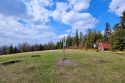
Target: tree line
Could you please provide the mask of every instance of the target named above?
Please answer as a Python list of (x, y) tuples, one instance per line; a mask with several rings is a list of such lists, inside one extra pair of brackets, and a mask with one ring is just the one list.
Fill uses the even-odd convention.
[(49, 44), (39, 44), (31, 45), (27, 43), (20, 44), (16, 46), (13, 46), (12, 44), (9, 46), (4, 46), (0, 47), (0, 55), (12, 54), (26, 52), (37, 51), (50, 50), (56, 49), (56, 45), (52, 42), (47, 43)]
[[(105, 30), (103, 34), (102, 35), (102, 31), (98, 31), (90, 29), (89, 28), (86, 34), (82, 34), (84, 33), (78, 31), (77, 29), (76, 32), (74, 36), (68, 35), (66, 38), (66, 46), (67, 44), (66, 48), (71, 48), (75, 49), (80, 48), (90, 49), (94, 48), (93, 45), (94, 44), (96, 44), (100, 42), (105, 42), (110, 44), (112, 52), (113, 51), (118, 50), (122, 51), (125, 50), (125, 12), (123, 12), (122, 17), (121, 15), (119, 23), (116, 24), (112, 27), (111, 28), (110, 23), (106, 22), (105, 25)], [(0, 47), (0, 55), (10, 54), (26, 52), (34, 51), (51, 50), (58, 49), (62, 49), (63, 45), (63, 38), (61, 38), (56, 44), (52, 42), (50, 42), (47, 44), (39, 44), (31, 45), (27, 43), (20, 44), (17, 46), (9, 45), (11, 46), (4, 46)]]
[[(106, 22), (105, 25), (105, 29), (103, 34), (102, 35), (102, 31), (99, 31), (88, 29), (87, 34), (83, 35), (83, 33), (82, 32), (78, 32), (78, 30), (76, 30), (75, 36), (68, 35), (66, 41), (67, 47), (65, 48), (80, 48), (91, 49), (95, 47), (92, 45), (96, 44), (97, 45), (99, 43), (104, 42), (110, 44), (110, 50), (115, 51), (115, 50), (119, 50), (121, 51), (125, 50), (125, 12), (123, 12), (121, 18), (120, 16), (120, 20), (119, 23), (115, 24), (112, 28), (110, 25), (110, 23)], [(62, 39), (58, 42), (57, 43), (57, 48), (62, 48), (63, 43), (63, 39)]]

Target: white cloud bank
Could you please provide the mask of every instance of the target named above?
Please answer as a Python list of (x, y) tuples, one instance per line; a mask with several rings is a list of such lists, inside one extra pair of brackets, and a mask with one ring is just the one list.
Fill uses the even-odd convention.
[[(97, 21), (90, 13), (84, 12), (81, 13), (81, 11), (86, 10), (90, 7), (89, 6), (91, 0), (69, 0), (66, 2), (57, 2), (55, 3), (56, 8), (52, 10), (51, 10), (46, 7), (54, 7), (54, 2), (53, 4), (52, 0), (14, 0), (13, 3), (15, 2), (19, 5), (7, 4), (12, 1), (8, 0), (4, 0), (4, 4), (0, 3), (0, 43), (4, 44), (16, 42), (14, 41), (18, 38), (17, 42), (26, 42), (29, 40), (31, 40), (31, 42), (36, 41), (45, 43), (52, 40), (56, 40), (60, 37), (57, 37), (57, 35), (64, 35), (62, 34), (56, 34), (51, 26), (52, 25), (48, 25), (48, 22), (51, 22), (50, 18), (51, 16), (54, 20), (67, 25), (71, 26), (71, 29), (67, 30), (68, 31), (73, 32), (77, 29), (84, 32), (86, 29), (90, 28), (94, 28), (97, 22)], [(8, 12), (8, 7), (10, 8)], [(26, 9), (21, 9), (21, 8), (25, 8)], [(5, 5), (6, 7), (6, 8), (4, 7)], [(6, 40), (6, 43), (5, 42)]]
[(69, 6), (68, 3), (63, 2), (59, 2), (56, 4), (56, 8), (55, 11), (52, 12), (52, 17), (53, 15), (54, 20), (61, 22), (68, 25), (72, 27), (70, 30), (67, 31), (71, 31), (73, 32), (77, 29), (80, 31), (84, 32), (86, 29), (90, 28), (90, 29), (95, 27), (96, 23), (97, 25), (97, 21), (90, 13), (82, 12), (83, 13), (79, 12), (85, 10), (89, 8), (90, 0), (69, 0)]
[[(13, 44), (17, 43), (16, 44), (24, 42), (35, 43), (35, 42), (37, 43), (41, 42), (42, 43), (47, 43), (47, 42), (52, 40), (55, 39), (56, 35), (56, 33), (52, 30), (51, 26), (50, 26), (45, 23), (49, 22), (50, 11), (44, 8), (47, 6), (53, 4), (47, 0), (46, 1), (40, 0), (33, 0), (29, 1), (21, 0), (13, 0), (17, 3), (20, 4), (20, 3), (26, 6), (25, 9), (19, 9), (25, 7), (20, 7), (18, 10), (18, 5), (8, 4), (6, 4), (10, 2), (7, 0), (5, 0), (5, 1), (4, 5), (8, 6), (6, 7), (7, 8), (1, 7), (5, 9), (1, 9), (0, 14), (0, 45), (8, 44), (6, 45), (13, 43)], [(9, 11), (7, 7), (11, 7), (16, 8), (14, 9), (10, 9)], [(26, 10), (26, 12), (20, 12), (20, 10)], [(2, 4), (1, 2), (0, 6)], [(12, 12), (11, 14), (9, 13)], [(18, 12), (19, 10), (19, 14)], [(5, 11), (2, 11), (3, 10)], [(5, 12), (6, 11), (8, 12)], [(15, 14), (12, 14), (13, 13)]]
[(83, 31), (88, 29), (89, 28), (94, 28), (97, 22), (97, 21), (91, 14), (87, 13), (80, 13), (73, 11), (71, 11), (67, 13), (62, 16), (62, 22), (71, 26), (72, 28), (73, 33), (77, 28), (79, 31)]
[(125, 0), (112, 0), (109, 6), (111, 12), (114, 12), (116, 15), (121, 16), (122, 12), (125, 11)]

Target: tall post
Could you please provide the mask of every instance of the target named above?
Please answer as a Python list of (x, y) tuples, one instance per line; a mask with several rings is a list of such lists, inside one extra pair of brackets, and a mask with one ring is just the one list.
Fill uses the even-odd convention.
[(63, 42), (63, 51), (62, 58), (64, 58), (65, 52), (64, 43), (64, 39)]
[(66, 40), (66, 39), (64, 35), (63, 42), (63, 49), (62, 53), (63, 52), (62, 56), (63, 60), (65, 56), (65, 52)]

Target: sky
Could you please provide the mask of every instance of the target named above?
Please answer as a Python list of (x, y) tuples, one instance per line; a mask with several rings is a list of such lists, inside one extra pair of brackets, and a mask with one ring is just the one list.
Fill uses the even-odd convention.
[(0, 46), (5, 45), (11, 45), (9, 44), (17, 45), (17, 44), (26, 42), (32, 44), (41, 43), (43, 44), (51, 41), (55, 42), (57, 41), (62, 37), (68, 35), (72, 35), (74, 34), (76, 29), (84, 34), (85, 34), (88, 29), (93, 29), (97, 30), (104, 31), (105, 25), (106, 22), (110, 22), (111, 28), (114, 24), (119, 22), (119, 18), (124, 10), (125, 10), (125, 0), (0, 0)]

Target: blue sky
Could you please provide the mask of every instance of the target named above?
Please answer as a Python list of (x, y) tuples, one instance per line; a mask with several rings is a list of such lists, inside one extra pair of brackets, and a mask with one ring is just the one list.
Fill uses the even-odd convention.
[(20, 43), (26, 42), (31, 44), (40, 43), (46, 43), (50, 41), (56, 42), (57, 41), (62, 37), (69, 34), (72, 35), (74, 34), (76, 29), (77, 29), (85, 34), (88, 29), (88, 28), (97, 30), (104, 31), (106, 21), (107, 22), (109, 22), (112, 26), (119, 21), (119, 16), (121, 16), (121, 14), (125, 9), (125, 0), (1, 0), (0, 3), (0, 46), (3, 45), (8, 45), (12, 44), (16, 45)]

